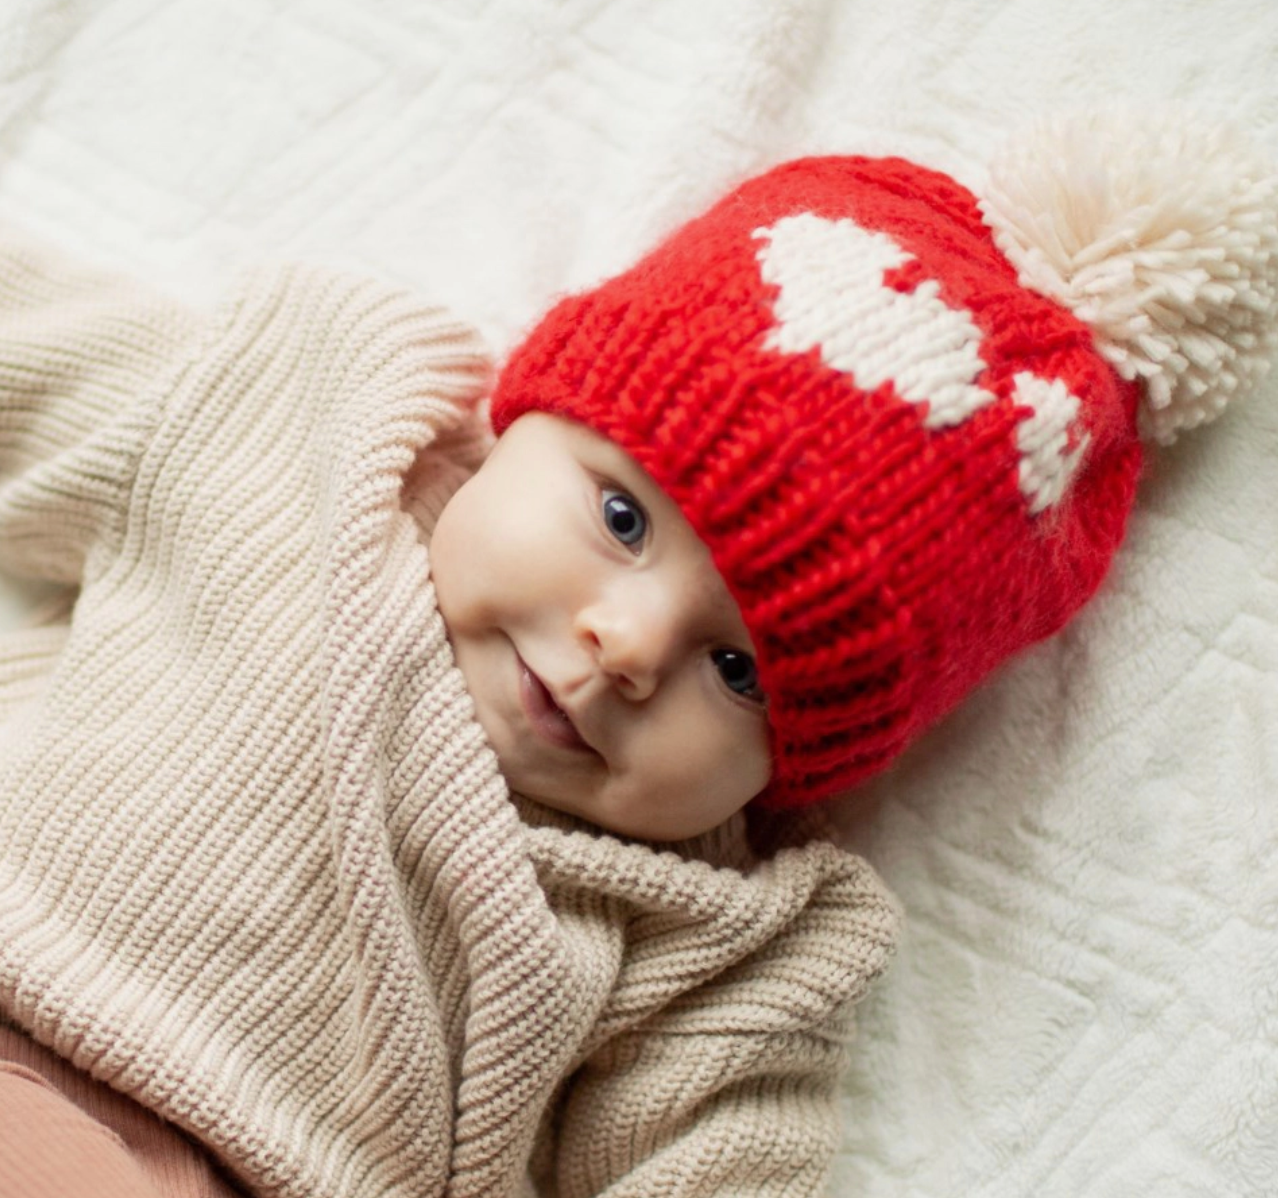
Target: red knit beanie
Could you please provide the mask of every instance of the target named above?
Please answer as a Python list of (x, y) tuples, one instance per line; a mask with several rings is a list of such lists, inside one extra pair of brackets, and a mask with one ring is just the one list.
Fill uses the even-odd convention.
[(1136, 167), (1127, 134), (1096, 119), (1042, 132), (991, 181), (984, 204), (947, 176), (900, 159), (829, 157), (793, 161), (745, 183), (622, 275), (558, 304), (508, 360), (491, 405), (498, 432), (526, 411), (552, 412), (581, 422), (625, 448), (676, 502), (710, 550), (754, 640), (775, 758), (764, 803), (792, 807), (832, 794), (879, 770), (1007, 656), (1060, 628), (1098, 587), (1122, 538), (1142, 459), (1140, 432), (1165, 440), (1216, 413), (1226, 397), (1261, 373), (1273, 346), (1278, 265), (1278, 188), (1217, 133), (1184, 123), (1148, 136)]

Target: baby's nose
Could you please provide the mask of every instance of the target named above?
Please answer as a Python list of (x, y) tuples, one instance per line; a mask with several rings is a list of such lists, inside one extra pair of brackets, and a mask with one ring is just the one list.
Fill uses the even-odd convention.
[(584, 610), (579, 618), (579, 631), (598, 665), (625, 697), (635, 701), (642, 701), (654, 693), (674, 658), (678, 641), (678, 622), (669, 605), (636, 595), (628, 601), (601, 603)]

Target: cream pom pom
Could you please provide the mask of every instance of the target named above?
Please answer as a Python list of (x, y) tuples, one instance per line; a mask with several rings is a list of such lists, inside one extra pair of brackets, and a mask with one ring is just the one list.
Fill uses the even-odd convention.
[(1097, 115), (1048, 122), (1014, 146), (992, 167), (981, 208), (1000, 248), (1019, 271), (1022, 284), (1063, 302), (1094, 331), (1099, 350), (1124, 378), (1145, 381), (1142, 434), (1166, 444), (1181, 430), (1215, 418), (1235, 394), (1253, 384), (1266, 370), (1278, 340), (1278, 179), (1233, 132), (1170, 116), (1158, 121)]

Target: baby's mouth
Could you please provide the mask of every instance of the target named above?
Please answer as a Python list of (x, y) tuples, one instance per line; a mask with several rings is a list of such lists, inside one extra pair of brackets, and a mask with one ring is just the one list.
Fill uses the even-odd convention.
[(521, 705), (532, 727), (542, 738), (559, 747), (576, 751), (591, 752), (591, 748), (578, 732), (569, 715), (557, 704), (551, 691), (520, 657), (519, 661), (521, 673), (519, 688)]

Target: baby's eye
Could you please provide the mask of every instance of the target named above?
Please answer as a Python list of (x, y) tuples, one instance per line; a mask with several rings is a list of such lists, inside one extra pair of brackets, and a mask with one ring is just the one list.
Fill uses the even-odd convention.
[(612, 535), (624, 545), (637, 551), (642, 544), (648, 529), (648, 519), (643, 509), (636, 500), (622, 492), (604, 489), (603, 494), (602, 510), (605, 524)]
[(711, 658), (720, 676), (727, 687), (735, 693), (762, 703), (764, 696), (760, 688), (755, 660), (750, 654), (731, 649), (712, 650)]

